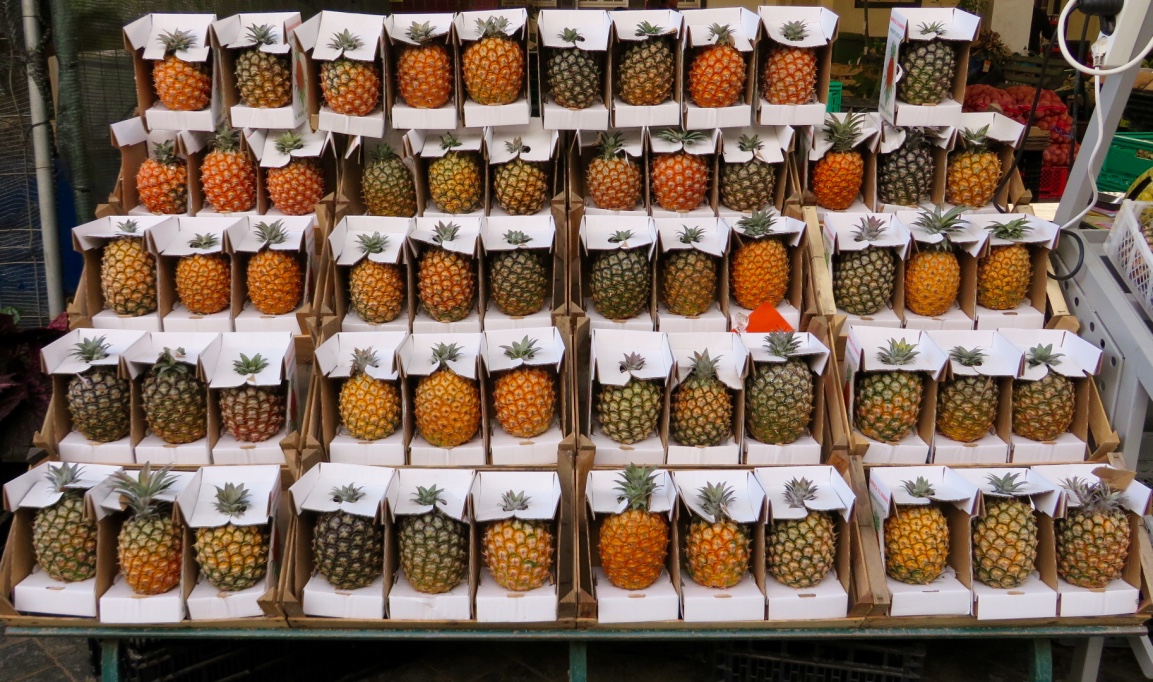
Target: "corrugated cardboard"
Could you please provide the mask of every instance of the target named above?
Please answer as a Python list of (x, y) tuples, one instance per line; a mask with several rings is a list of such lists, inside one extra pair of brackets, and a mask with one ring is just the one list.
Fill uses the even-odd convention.
[[(784, 298), (776, 305), (775, 310), (792, 329), (803, 329), (807, 311), (805, 302), (806, 294), (805, 280), (810, 276), (804, 253), (806, 223), (796, 217), (794, 209), (788, 207), (787, 215), (775, 213), (774, 208), (767, 211), (774, 217), (769, 238), (776, 238), (787, 248), (789, 256), (789, 282)], [(722, 220), (731, 227), (731, 240), (728, 260), (730, 272), (724, 276), (729, 279), (733, 262), (744, 247), (756, 242), (745, 235), (745, 217), (730, 216)], [(754, 312), (737, 303), (731, 287), (727, 303), (730, 328), (742, 332), (747, 330), (750, 318)]]
[[(846, 212), (841, 213), (827, 212), (823, 218), (823, 236), (826, 252), (834, 255), (824, 267), (829, 274), (831, 287), (835, 277), (838, 256), (843, 252), (862, 250), (866, 248), (891, 248), (897, 257), (891, 305), (869, 316), (851, 314), (837, 306), (837, 315), (843, 315), (847, 325), (898, 328), (903, 326), (902, 314), (904, 309), (903, 293), (904, 263), (910, 249), (911, 235), (906, 227), (894, 214)], [(870, 216), (880, 220), (886, 225), (879, 238), (871, 242), (856, 241), (854, 234)]]
[[(1055, 248), (1060, 226), (1027, 213), (997, 214), (972, 214), (969, 219), (973, 225), (988, 231), (993, 225), (1008, 222), (1018, 218), (1026, 219), (1031, 229), (1017, 242), (1029, 249), (1032, 269), (1032, 281), (1025, 299), (1015, 310), (997, 311), (986, 308), (977, 303), (975, 310), (977, 329), (1019, 328), (1040, 329), (1045, 327), (1047, 274), (1050, 251)], [(990, 235), (987, 241), (986, 256), (996, 247), (1009, 245), (1010, 241)]]
[[(952, 307), (940, 315), (931, 317), (916, 314), (906, 305), (904, 311), (905, 326), (910, 329), (943, 330), (970, 330), (974, 328), (977, 280), (977, 257), (984, 251), (988, 233), (974, 226), (962, 215), (962, 222), (948, 240), (953, 246), (952, 251), (959, 263), (961, 277), (958, 295)], [(913, 211), (898, 210), (896, 214), (901, 223), (909, 229), (912, 236), (912, 252), (909, 256), (910, 262), (920, 250), (931, 249), (945, 237), (930, 234), (917, 223), (932, 215), (930, 210)]]
[(710, 178), (709, 185), (699, 206), (687, 212), (667, 209), (660, 205), (651, 178), (648, 185), (650, 213), (655, 217), (710, 217), (716, 215), (718, 191), (717, 182), (717, 154), (720, 137), (719, 129), (704, 130), (704, 139), (694, 142), (673, 142), (663, 138), (662, 133), (671, 130), (675, 132), (675, 129), (647, 129), (648, 144), (648, 166), (651, 172), (656, 159), (663, 155), (684, 153), (702, 157), (709, 171)]
[[(314, 259), (309, 257), (314, 248), (316, 219), (314, 215), (302, 216), (249, 216), (247, 229), (238, 233), (238, 239), (229, 241), (229, 247), (234, 256), (238, 271), (234, 277), (233, 296), (234, 325), (237, 332), (263, 332), (282, 331), (294, 334), (307, 333), (307, 325), (302, 322), (311, 312), (311, 294), (316, 275), (311, 266)], [(253, 256), (265, 248), (294, 254), (302, 263), (303, 283), (301, 299), (295, 311), (280, 315), (266, 315), (257, 310), (250, 300), (246, 276), (240, 277), (240, 270), (246, 273)], [(266, 245), (260, 239), (257, 232), (261, 225), (269, 225), (277, 221), (281, 222), (287, 237), (283, 243)]]
[[(118, 330), (161, 331), (161, 317), (158, 311), (136, 316), (120, 315), (109, 308), (104, 296), (101, 265), (105, 246), (116, 239), (125, 237), (141, 239), (145, 251), (155, 256), (155, 244), (148, 239), (147, 234), (153, 227), (176, 220), (174, 216), (115, 216), (103, 217), (73, 228), (72, 248), (83, 255), (84, 263), (81, 279), (84, 283), (83, 290), (78, 289), (76, 307), (84, 321), (80, 325), (99, 329)], [(138, 225), (133, 233), (124, 232), (120, 227), (131, 221)]]
[[(328, 252), (333, 258), (333, 312), (340, 322), (340, 329), (345, 332), (410, 331), (416, 300), (413, 269), (407, 246), (407, 238), (413, 228), (414, 219), (376, 216), (347, 215), (339, 219), (328, 238)], [(391, 321), (377, 324), (362, 319), (351, 302), (348, 288), (353, 270), (365, 258), (373, 262), (396, 265), (401, 271), (401, 276), (405, 284), (405, 299), (396, 318)], [(383, 236), (387, 240), (382, 253), (367, 254), (361, 245), (360, 239), (377, 234)]]
[[(720, 167), (717, 172), (723, 173), (726, 165), (738, 165), (746, 163), (754, 158), (775, 166), (775, 174), (772, 207), (782, 213), (790, 193), (787, 161), (794, 150), (794, 131), (792, 127), (783, 125), (727, 129), (722, 130)], [(733, 217), (738, 219), (746, 214), (726, 207), (723, 180), (718, 183), (718, 212), (721, 217)], [(741, 149), (740, 140), (746, 136), (759, 138), (760, 145), (755, 150), (747, 151)]]
[[(192, 333), (201, 332), (233, 332), (232, 306), (208, 315), (193, 313), (180, 301), (176, 285), (176, 272), (182, 259), (197, 254), (221, 254), (229, 261), (230, 283), (237, 281), (242, 275), (231, 252), (231, 244), (239, 241), (248, 229), (248, 221), (241, 216), (224, 217), (204, 217), (192, 218), (178, 217), (162, 222), (149, 230), (152, 242), (157, 248), (159, 255), (158, 264), (159, 276), (158, 285), (159, 313), (164, 331)], [(190, 242), (200, 236), (209, 234), (217, 236), (217, 245), (205, 248), (192, 248)]]
[[(547, 272), (546, 281), (551, 282), (564, 278), (564, 263), (559, 247), (558, 237), (563, 238), (563, 233), (558, 234), (554, 217), (551, 213), (531, 216), (500, 216), (493, 214), (483, 220), (480, 234), (486, 264), (498, 254), (519, 249), (536, 251)], [(544, 304), (538, 312), (524, 316), (511, 316), (501, 311), (493, 299), (489, 298), (484, 315), (484, 327), (486, 331), (547, 326), (551, 324), (554, 310), (566, 302), (557, 298), (558, 290), (563, 291), (563, 287), (550, 286), (546, 294)], [(529, 241), (521, 245), (510, 244), (504, 237), (511, 231), (517, 231), (529, 237)]]

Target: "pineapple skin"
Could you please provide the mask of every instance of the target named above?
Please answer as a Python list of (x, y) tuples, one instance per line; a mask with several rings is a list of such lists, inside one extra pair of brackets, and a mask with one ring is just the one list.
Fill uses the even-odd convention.
[(468, 213), (482, 207), (482, 173), (478, 160), (473, 153), (451, 151), (429, 164), (428, 171), (429, 190), (432, 201), (441, 211), (451, 214), (459, 214)]
[(936, 422), (938, 430), (947, 437), (960, 442), (973, 442), (989, 433), (996, 418), (999, 399), (999, 391), (994, 379), (986, 376), (958, 376), (940, 386), (937, 401), (937, 415)]
[(529, 591), (540, 587), (550, 581), (553, 562), (554, 542), (550, 521), (518, 519), (513, 518), (492, 522), (486, 527), (483, 542), (483, 554), (485, 563), (498, 585), (507, 590), (516, 591)]
[(321, 88), (325, 102), (335, 113), (350, 116), (365, 116), (373, 112), (379, 103), (382, 91), (379, 72), (376, 64), (349, 59), (343, 57), (330, 61), (321, 62), (320, 75)]
[(948, 556), (950, 537), (947, 521), (942, 511), (934, 504), (922, 506), (898, 506), (893, 515), (885, 519), (884, 526), (886, 573), (891, 578), (911, 585), (925, 585), (935, 580), (943, 573)]
[(229, 306), (231, 298), (231, 268), (227, 257), (221, 254), (202, 254), (198, 253), (180, 259), (177, 265), (175, 280), (178, 298), (191, 313), (202, 315), (210, 315), (221, 311)]
[(858, 380), (854, 413), (857, 428), (866, 436), (880, 442), (895, 443), (911, 433), (916, 427), (919, 419), (923, 386), (922, 377), (912, 372), (894, 371), (890, 372), (875, 372), (862, 375)]
[(960, 289), (961, 279), (960, 265), (955, 254), (941, 251), (921, 251), (914, 254), (906, 265), (905, 280), (905, 295), (907, 308), (916, 314), (929, 317), (939, 316), (948, 311), (956, 301)]
[(721, 445), (732, 435), (733, 399), (726, 386), (714, 377), (702, 378), (694, 374), (676, 387), (672, 395), (672, 407), (670, 415), (670, 433), (674, 441), (680, 445), (705, 447)]
[(520, 44), (506, 36), (491, 36), (477, 41), (465, 48), (461, 58), (461, 71), (468, 96), (478, 103), (484, 105), (501, 105), (513, 103), (521, 93), (525, 74), (525, 54)]
[(847, 210), (860, 194), (864, 176), (864, 161), (858, 152), (838, 152), (830, 151), (815, 163), (812, 174), (812, 190), (819, 205), (830, 210)]
[(461, 583), (464, 578), (468, 567), (469, 545), (467, 526), (462, 522), (446, 514), (437, 507), (424, 514), (402, 516), (398, 522), (398, 538), (401, 567), (407, 580), (419, 592), (430, 594), (440, 594), (448, 592)]
[(909, 41), (900, 52), (899, 62), (905, 74), (897, 84), (897, 97), (910, 104), (919, 105), (931, 105), (938, 104), (951, 93), (956, 65), (956, 53), (953, 47), (946, 41), (936, 39), (925, 41)]
[(97, 552), (97, 531), (95, 521), (84, 516), (84, 496), (75, 492), (65, 492), (55, 504), (42, 508), (35, 513), (32, 525), (32, 541), (37, 565), (53, 579), (65, 582), (78, 582), (92, 577), (96, 574)]
[(1050, 441), (1069, 430), (1075, 409), (1075, 389), (1071, 380), (1051, 370), (1042, 379), (1035, 381), (1018, 380), (1014, 382), (1013, 395), (1013, 433), (1037, 441)]
[(521, 367), (502, 374), (494, 382), (492, 398), (498, 423), (505, 432), (517, 438), (533, 438), (542, 434), (551, 426), (555, 415), (557, 394), (554, 379), (548, 370), (538, 367)]
[(665, 255), (661, 283), (662, 300), (669, 312), (675, 315), (694, 316), (704, 314), (716, 300), (717, 278), (717, 265), (714, 257), (695, 249), (672, 250)]
[(137, 595), (153, 595), (165, 593), (178, 585), (181, 577), (183, 540), (181, 529), (177, 527), (170, 515), (153, 514), (146, 516), (134, 516), (123, 524), (118, 540), (118, 555), (120, 568), (128, 585)]
[(157, 311), (157, 278), (155, 257), (147, 251), (142, 238), (123, 237), (112, 240), (104, 248), (101, 261), (101, 287), (106, 306), (119, 315), (136, 317)]
[(601, 525), (598, 537), (598, 551), (602, 568), (611, 584), (619, 588), (631, 590), (644, 589), (656, 582), (664, 568), (669, 549), (669, 524), (667, 518), (660, 514), (637, 509), (629, 509), (621, 513), (607, 517)]
[(343, 383), (339, 394), (338, 407), (341, 421), (352, 437), (364, 441), (375, 441), (392, 435), (399, 427), (401, 420), (401, 401), (400, 394), (394, 383), (376, 378), (364, 373), (358, 373)]
[(73, 428), (89, 440), (100, 442), (111, 442), (127, 436), (130, 428), (130, 386), (128, 380), (119, 377), (115, 367), (95, 366), (69, 380), (67, 394), (67, 404)]
[(292, 77), (289, 58), (285, 55), (281, 55), (264, 52), (255, 48), (243, 51), (237, 58), (235, 68), (235, 79), (240, 98), (248, 106), (262, 109), (283, 107), (290, 103), (292, 94)]
[(501, 312), (510, 316), (526, 316), (534, 314), (543, 309), (547, 301), (549, 285), (549, 274), (542, 254), (530, 249), (516, 249), (494, 253), (489, 256), (489, 272), (490, 298)]
[(632, 45), (625, 49), (618, 72), (618, 93), (622, 101), (631, 106), (656, 106), (672, 98), (675, 70), (675, 59), (673, 49), (668, 39), (657, 37), (647, 39)]
[(476, 283), (473, 258), (441, 248), (435, 247), (426, 250), (420, 260), (418, 274), (418, 288), (420, 301), (431, 318), (439, 322), (454, 322), (464, 319), (472, 312)]
[(993, 497), (986, 503), (986, 514), (973, 520), (973, 532), (974, 572), (979, 581), (992, 587), (1007, 589), (1016, 587), (1023, 583), (1034, 570), (1037, 553), (1038, 530), (1032, 507), (1026, 502), (1016, 498)]
[(689, 527), (685, 542), (686, 565), (691, 578), (702, 586), (716, 588), (729, 588), (737, 585), (748, 572), (751, 553), (751, 539), (747, 526), (728, 520), (712, 523), (700, 518), (694, 518)]
[(822, 582), (832, 569), (836, 555), (836, 528), (830, 515), (823, 512), (810, 511), (804, 518), (783, 520), (773, 523), (766, 538), (766, 569), (778, 582), (796, 589), (812, 587)]
[(601, 93), (601, 64), (593, 55), (576, 48), (554, 50), (548, 61), (547, 78), (550, 91), (557, 104), (568, 109), (578, 110), (590, 107), (597, 101)]
[(977, 304), (993, 310), (1014, 310), (1024, 301), (1032, 281), (1032, 262), (1028, 248), (1020, 244), (993, 246), (989, 254), (978, 261), (977, 284)]
[(842, 252), (834, 262), (833, 285), (835, 302), (839, 308), (856, 315), (872, 315), (883, 309), (891, 300), (896, 278), (896, 256), (889, 248), (867, 248), (860, 251)]
[(783, 300), (788, 289), (791, 272), (791, 266), (787, 247), (779, 240), (770, 237), (747, 242), (738, 247), (731, 260), (730, 275), (733, 297), (741, 307), (753, 310), (764, 304), (776, 306)]
[(323, 576), (333, 587), (343, 590), (353, 590), (368, 586), (383, 572), (384, 551), (383, 530), (373, 519), (341, 511), (319, 514), (313, 531), (312, 550), (315, 570)]
[(971, 151), (963, 151), (953, 154), (947, 166), (946, 201), (953, 204), (977, 208), (986, 206), (992, 201), (1002, 174), (1001, 161), (995, 153), (988, 151), (975, 152)]
[(390, 322), (400, 316), (406, 302), (405, 294), (406, 286), (405, 277), (399, 266), (392, 263), (380, 263), (366, 258), (355, 265), (349, 273), (349, 302), (360, 318), (371, 324), (380, 324)]
[(191, 373), (170, 375), (156, 374), (150, 370), (143, 383), (142, 399), (146, 420), (152, 432), (169, 444), (179, 444), (190, 443), (207, 435), (207, 398), (205, 384)]
[(474, 382), (446, 369), (441, 369), (418, 381), (414, 399), (414, 412), (417, 430), (423, 438), (436, 447), (452, 448), (467, 442), (478, 432), (481, 420), (481, 405), (479, 391)]
[(632, 378), (623, 386), (605, 385), (601, 387), (597, 405), (597, 415), (602, 432), (614, 441), (625, 444), (631, 444), (643, 440), (653, 433), (657, 426), (663, 401), (663, 389), (650, 381)]
[(783, 363), (761, 363), (755, 368), (747, 386), (745, 398), (746, 426), (751, 437), (763, 443), (776, 444), (786, 444), (794, 442), (808, 430), (814, 409), (815, 389), (812, 371), (802, 359), (790, 359)]
[(595, 258), (592, 265), (589, 286), (593, 307), (598, 313), (611, 320), (626, 320), (642, 314), (650, 302), (652, 277), (651, 266), (644, 248), (632, 249), (618, 249), (600, 252)]
[(279, 434), (285, 423), (285, 392), (283, 387), (241, 385), (220, 390), (220, 414), (225, 431), (241, 442), (263, 442)]
[(227, 592), (244, 590), (254, 586), (265, 576), (267, 569), (269, 536), (267, 526), (239, 526), (229, 523), (216, 528), (197, 528), (194, 546), (197, 562), (205, 579), (214, 587)]
[(1056, 534), (1057, 572), (1061, 578), (1073, 585), (1090, 589), (1101, 589), (1120, 576), (1128, 559), (1130, 544), (1130, 526), (1127, 513), (1123, 510), (1093, 512), (1077, 507), (1068, 510), (1065, 518), (1056, 522)]

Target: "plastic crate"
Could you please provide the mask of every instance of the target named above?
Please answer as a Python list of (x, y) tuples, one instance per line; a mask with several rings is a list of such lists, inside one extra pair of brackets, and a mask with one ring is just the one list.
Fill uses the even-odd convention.
[(1140, 214), (1153, 203), (1124, 200), (1105, 243), (1105, 251), (1116, 269), (1148, 316), (1153, 317), (1153, 253), (1142, 233), (1139, 218)]
[(838, 81), (830, 81), (827, 105), (827, 112), (833, 113), (837, 113), (841, 111), (842, 97), (842, 83)]
[(1126, 133), (1115, 135), (1100, 174), (1116, 178), (1115, 185), (1124, 184), (1126, 189), (1141, 174), (1153, 167), (1153, 133)]
[(724, 682), (917, 682), (921, 680), (926, 653), (924, 647), (918, 644), (837, 643), (830, 641), (803, 641), (734, 642), (717, 651), (715, 679)]
[(1041, 166), (1040, 179), (1038, 195), (1038, 200), (1043, 201), (1059, 200), (1065, 189), (1068, 180), (1069, 168), (1064, 166)]

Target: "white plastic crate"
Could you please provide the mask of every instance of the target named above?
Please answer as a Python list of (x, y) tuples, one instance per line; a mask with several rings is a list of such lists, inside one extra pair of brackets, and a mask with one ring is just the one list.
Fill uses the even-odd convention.
[(1147, 315), (1153, 318), (1153, 252), (1143, 236), (1139, 217), (1145, 209), (1151, 207), (1153, 203), (1124, 200), (1105, 243), (1105, 251)]

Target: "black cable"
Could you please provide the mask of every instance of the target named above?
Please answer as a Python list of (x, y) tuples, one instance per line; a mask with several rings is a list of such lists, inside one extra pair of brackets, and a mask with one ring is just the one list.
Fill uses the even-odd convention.
[(1062, 230), (1060, 238), (1069, 237), (1074, 239), (1078, 246), (1078, 254), (1076, 262), (1069, 272), (1063, 275), (1047, 272), (1047, 276), (1051, 279), (1058, 281), (1064, 281), (1072, 279), (1079, 271), (1084, 264), (1085, 252), (1085, 246), (1082, 238), (1076, 231), (1070, 230)]

